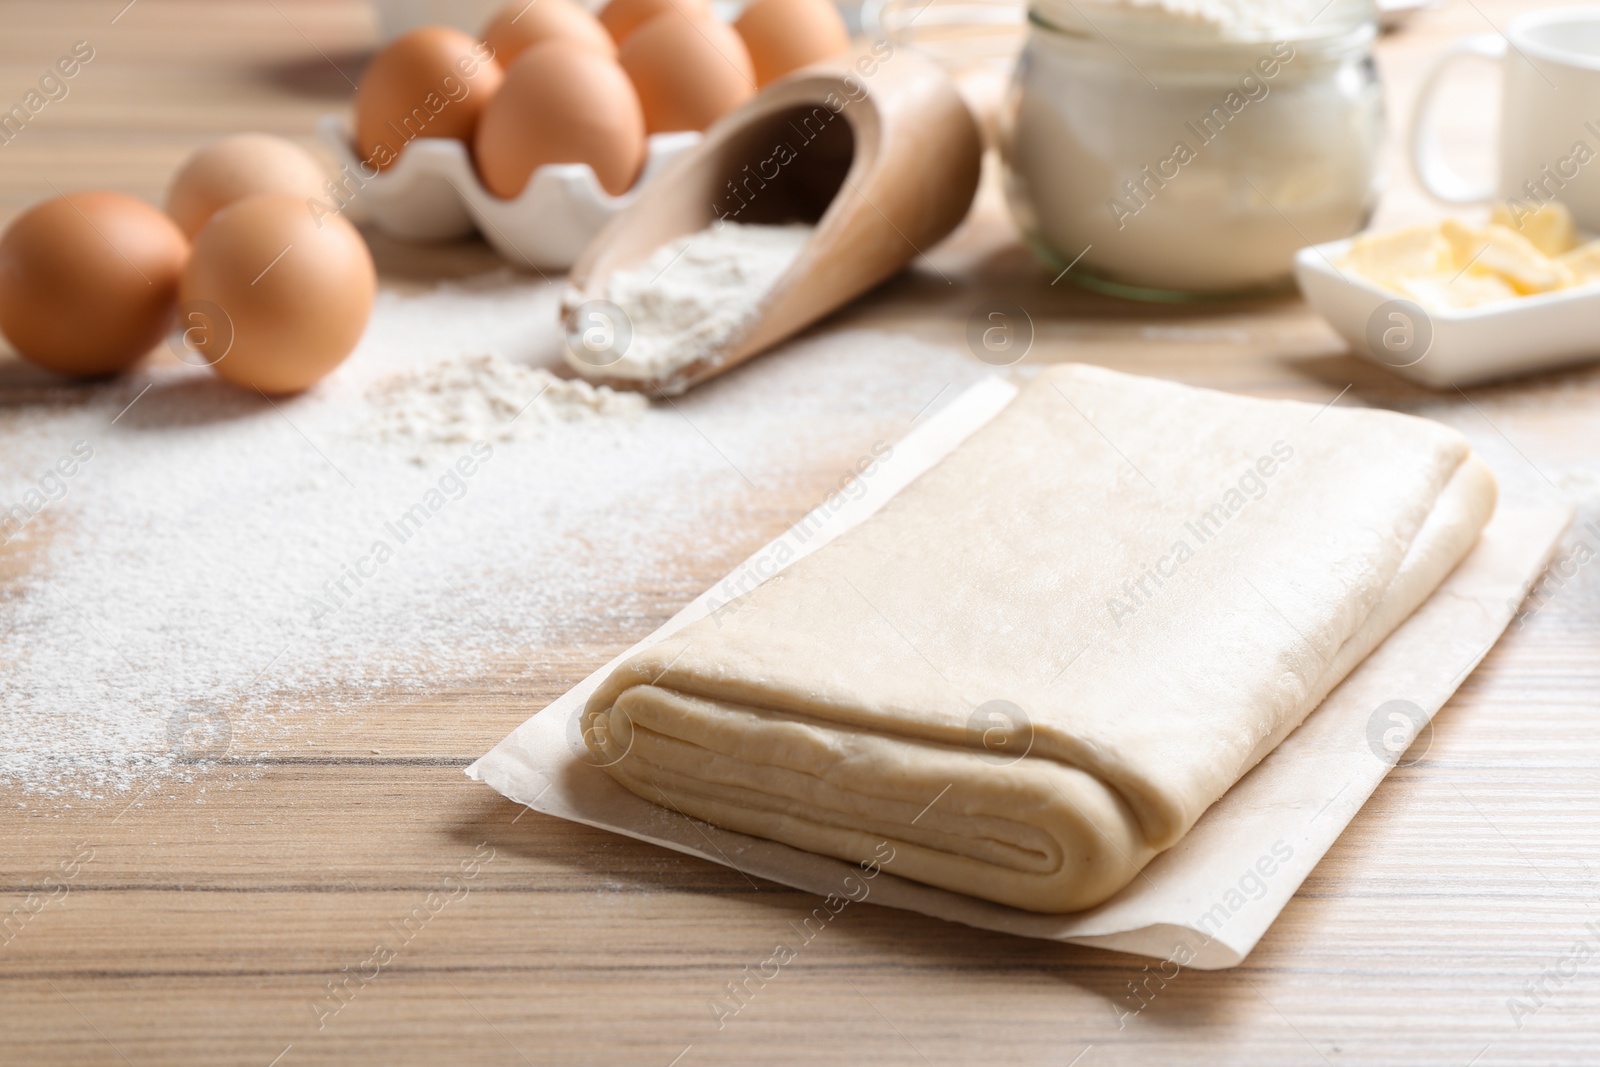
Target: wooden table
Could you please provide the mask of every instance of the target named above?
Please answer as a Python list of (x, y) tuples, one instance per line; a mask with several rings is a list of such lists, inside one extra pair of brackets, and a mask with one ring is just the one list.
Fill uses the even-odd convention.
[[(460, 772), (522, 719), (526, 708), (581, 678), (814, 504), (837, 472), (820, 456), (814, 476), (786, 499), (752, 501), (735, 544), (683, 562), (689, 579), (661, 590), (658, 609), (615, 632), (579, 633), (548, 653), (561, 677), (515, 700), (497, 676), (414, 703), (375, 701), (356, 715), (307, 723), (316, 756), (251, 761), (244, 782), (194, 801), (207, 783), (167, 784), (140, 803), (19, 804), (0, 794), (0, 916), (78, 856), (68, 899), (44, 908), (0, 953), (0, 1062), (22, 1064), (592, 1063), (657, 1065), (784, 1063), (1251, 1064), (1540, 1064), (1600, 1062), (1600, 881), (1591, 865), (1600, 862), (1600, 577), (1587, 568), (1525, 626), (1508, 634), (1442, 714), (1427, 758), (1390, 776), (1243, 966), (1223, 973), (1182, 972), (1138, 1016), (1120, 1019), (1142, 959), (985, 933), (871, 905), (851, 909), (721, 1030), (708, 1003), (815, 904), (809, 896), (611, 835), (523, 811)], [(1295, 299), (1203, 311), (1135, 306), (1052, 286), (1016, 243), (991, 185), (966, 229), (922, 265), (830, 322), (901, 329), (959, 349), (967, 311), (990, 294), (1023, 303), (1039, 326), (1033, 359), (1078, 359), (1256, 394), (1341, 402), (1427, 411), (1467, 430), (1497, 467), (1512, 499), (1573, 499), (1583, 521), (1600, 517), (1600, 372), (1581, 370), (1459, 396), (1428, 394), (1356, 359)], [(349, 84), (377, 33), (362, 4), (283, 0), (0, 4), (0, 103), (8, 104), (79, 38), (97, 53), (71, 90), (0, 153), (0, 211), (8, 215), (59, 187), (106, 186), (157, 200), (171, 170), (194, 145), (229, 130), (262, 129), (306, 140), (316, 115), (347, 106)], [(1519, 4), (1456, 0), (1381, 44), (1392, 116), (1404, 116), (1425, 61), (1453, 36), (1504, 25)], [(378, 938), (473, 857), (493, 859), (375, 980), (354, 979)], [(386, 285), (411, 285), (496, 264), (481, 243), (422, 253), (377, 239)], [(1452, 141), (1482, 157), (1493, 96), (1482, 72), (1465, 76), (1449, 117)], [(1380, 224), (1439, 213), (1413, 187), (1393, 150), (1393, 181)], [(1543, 979), (1545, 1006), (1518, 1026), (1507, 1005), (1585, 942), (1575, 975)], [(317, 1026), (329, 983), (342, 983), (348, 1004)]]

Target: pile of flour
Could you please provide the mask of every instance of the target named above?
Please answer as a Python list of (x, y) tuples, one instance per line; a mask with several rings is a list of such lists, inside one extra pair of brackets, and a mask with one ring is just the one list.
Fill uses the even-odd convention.
[[(18, 363), (0, 365), (0, 513), (22, 500), (48, 500), (0, 549), (0, 800), (49, 810), (83, 796), (134, 795), (162, 776), (197, 773), (195, 759), (319, 754), (359, 713), (382, 725), (386, 708), (471, 687), (529, 714), (706, 587), (708, 559), (733, 565), (776, 533), (771, 515), (813, 505), (880, 440), (899, 441), (922, 409), (936, 410), (985, 369), (964, 354), (882, 334), (842, 332), (782, 349), (667, 405), (552, 378), (562, 354), (555, 287), (507, 273), (408, 297), (382, 293), (363, 343), (344, 366), (306, 395), (268, 402), (190, 366), (144, 367), (108, 384), (64, 387)], [(469, 720), (437, 724), (465, 755), (499, 737)]]
[(631, 339), (618, 361), (598, 368), (569, 357), (572, 366), (582, 373), (655, 382), (667, 380), (679, 370), (719, 351), (753, 322), (768, 294), (809, 240), (814, 228), (805, 224), (771, 225), (720, 223), (704, 230), (680, 237), (656, 249), (642, 266), (613, 274), (607, 282), (607, 298), (624, 312), (631, 327)]
[(556, 422), (639, 415), (649, 403), (642, 395), (560, 378), (542, 368), (527, 367), (490, 352), (440, 362), (399, 373), (377, 383), (367, 396), (377, 411), (372, 430), (377, 438), (426, 446), (468, 444), (480, 439), (499, 442), (530, 438)]

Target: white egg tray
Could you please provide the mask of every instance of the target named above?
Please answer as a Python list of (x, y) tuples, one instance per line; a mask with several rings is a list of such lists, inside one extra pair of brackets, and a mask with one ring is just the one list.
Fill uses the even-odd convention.
[(642, 187), (675, 158), (696, 145), (702, 137), (697, 131), (651, 135), (646, 164), (632, 188), (617, 197), (606, 193), (588, 164), (551, 164), (536, 169), (522, 193), (510, 201), (494, 196), (480, 182), (465, 144), (455, 139), (419, 138), (410, 143), (391, 167), (375, 176), (365, 178), (345, 123), (331, 114), (318, 121), (318, 132), (350, 179), (346, 179), (347, 214), (405, 240), (434, 241), (464, 237), (476, 230), (508, 261), (565, 271), (611, 217), (628, 205)]
[[(1350, 270), (1342, 272), (1333, 265), (1350, 248), (1350, 239), (1300, 249), (1295, 258), (1295, 275), (1303, 296), (1360, 355), (1422, 385), (1444, 389), (1560, 367), (1600, 357), (1600, 283), (1502, 301), (1479, 307), (1442, 310), (1424, 309)], [(1398, 340), (1414, 342), (1376, 352), (1368, 334), (1382, 338), (1389, 328), (1399, 329)], [(1386, 304), (1398, 305), (1383, 312)]]

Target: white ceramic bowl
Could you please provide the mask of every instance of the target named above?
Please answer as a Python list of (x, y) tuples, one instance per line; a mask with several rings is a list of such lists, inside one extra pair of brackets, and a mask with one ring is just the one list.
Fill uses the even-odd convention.
[(1494, 303), (1473, 309), (1427, 310), (1352, 271), (1332, 266), (1349, 249), (1350, 239), (1300, 249), (1295, 260), (1295, 276), (1304, 297), (1359, 354), (1423, 385), (1443, 389), (1568, 365), (1600, 357), (1600, 283)]
[(412, 240), (441, 240), (462, 237), (477, 229), (500, 254), (512, 262), (559, 270), (568, 268), (606, 221), (633, 200), (641, 187), (672, 160), (699, 142), (699, 132), (658, 134), (649, 138), (647, 163), (633, 187), (619, 197), (605, 193), (588, 164), (552, 164), (537, 169), (520, 195), (512, 200), (501, 200), (482, 186), (464, 143), (453, 139), (425, 138), (414, 139), (390, 168), (370, 178), (361, 178), (360, 165), (344, 123), (337, 116), (324, 116), (318, 123), (318, 133), (333, 153), (347, 178), (348, 214), (394, 236)]

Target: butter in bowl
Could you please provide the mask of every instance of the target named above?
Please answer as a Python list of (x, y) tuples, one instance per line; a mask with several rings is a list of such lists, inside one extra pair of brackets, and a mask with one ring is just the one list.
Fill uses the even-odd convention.
[(1296, 277), (1303, 295), (1356, 352), (1416, 382), (1436, 388), (1447, 388), (1570, 365), (1600, 355), (1600, 341), (1594, 325), (1600, 310), (1600, 241), (1581, 242), (1566, 206), (1552, 200), (1540, 206), (1497, 207), (1489, 224), (1478, 227), (1455, 219), (1303, 248), (1296, 256)]

